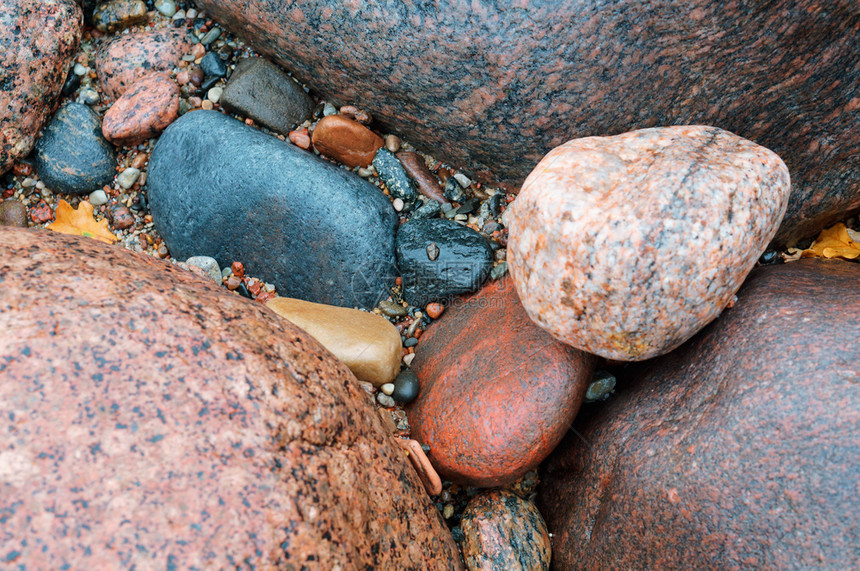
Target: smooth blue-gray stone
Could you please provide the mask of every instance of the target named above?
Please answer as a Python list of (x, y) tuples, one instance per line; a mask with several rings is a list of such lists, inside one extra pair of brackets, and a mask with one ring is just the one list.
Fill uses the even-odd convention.
[(222, 268), (241, 260), (247, 273), (274, 284), (280, 295), (339, 306), (370, 308), (387, 295), (397, 275), (394, 250), (397, 215), (388, 199), (377, 188), (357, 176), (292, 145), (283, 142), (216, 111), (197, 111), (184, 115), (165, 130), (153, 151), (148, 172), (148, 194), (153, 221), (173, 257), (180, 259), (202, 254), (215, 258)]
[(110, 183), (115, 175), (116, 158), (114, 148), (103, 136), (101, 120), (97, 113), (86, 105), (72, 102), (58, 110), (35, 145), (33, 155), (35, 168), (42, 182), (54, 192), (79, 195), (88, 194)]

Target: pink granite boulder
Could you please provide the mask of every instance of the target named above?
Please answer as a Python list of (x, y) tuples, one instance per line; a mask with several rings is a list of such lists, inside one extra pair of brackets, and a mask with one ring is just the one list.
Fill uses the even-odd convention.
[(185, 31), (173, 28), (168, 28), (115, 36), (104, 43), (96, 54), (95, 66), (104, 91), (110, 98), (116, 100), (133, 84), (138, 80), (152, 72), (164, 72), (169, 73), (190, 48)]
[(519, 296), (530, 317), (559, 340), (586, 351), (616, 360), (637, 361), (667, 353), (694, 335), (724, 309), (775, 234), (785, 211), (790, 189), (788, 169), (774, 152), (716, 127), (688, 126), (647, 129), (610, 137), (591, 137), (573, 140), (551, 151), (529, 175), (520, 194), (505, 214), (509, 229), (508, 262)]
[(133, 146), (158, 135), (178, 117), (179, 103), (179, 86), (164, 73), (151, 73), (138, 80), (117, 100), (105, 114), (102, 125), (102, 132), (106, 139), (118, 146)]
[(0, 561), (15, 568), (50, 569), (188, 568), (327, 569), (461, 569), (457, 547), (402, 449), (397, 445), (351, 373), (316, 341), (261, 305), (247, 300), (179, 267), (89, 239), (49, 232), (0, 227), (0, 442)]
[(71, 66), (81, 38), (82, 16), (80, 7), (72, 0), (4, 0), (0, 5), (0, 173), (5, 173), (17, 159), (25, 156), (32, 150), (39, 130), (56, 107), (65, 78)]
[(681, 348), (620, 377), (617, 397), (576, 420), (577, 434), (566, 439), (544, 464), (538, 504), (553, 536), (553, 565), (558, 569), (856, 569), (860, 560), (860, 504), (857, 499), (860, 476), (860, 364), (857, 340), (860, 335), (860, 264), (839, 261), (803, 260), (795, 263), (756, 268), (740, 291), (736, 305)]

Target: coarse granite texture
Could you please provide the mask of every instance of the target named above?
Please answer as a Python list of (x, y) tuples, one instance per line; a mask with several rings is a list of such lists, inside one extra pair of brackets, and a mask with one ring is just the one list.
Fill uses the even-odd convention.
[(106, 139), (118, 146), (134, 146), (160, 134), (165, 128), (178, 118), (180, 88), (166, 73), (151, 73), (137, 81), (105, 112), (102, 124), (102, 132)]
[(546, 525), (534, 504), (507, 490), (493, 490), (480, 493), (470, 500), (462, 516), (461, 527), (464, 536), (462, 550), (467, 569), (471, 571), (545, 571), (549, 569), (551, 558), (551, 544)]
[(103, 43), (96, 54), (95, 65), (101, 86), (110, 99), (116, 100), (134, 83), (149, 73), (156, 72), (170, 73), (190, 47), (185, 31), (173, 28), (139, 32), (114, 36)]
[(33, 148), (39, 131), (55, 109), (64, 83), (80, 41), (83, 23), (81, 9), (73, 0), (4, 0), (0, 5), (0, 174), (5, 173), (15, 161), (27, 155)]
[(331, 115), (323, 118), (317, 123), (312, 134), (312, 141), (314, 148), (326, 157), (334, 158), (350, 168), (359, 167), (368, 167), (374, 159), (376, 152), (383, 147), (383, 141), (381, 137), (360, 123), (343, 115)]
[(860, 318), (860, 264), (816, 259), (755, 269), (741, 290), (736, 305), (680, 349), (647, 364), (621, 381), (618, 395), (605, 405), (597, 405), (589, 420), (581, 413), (575, 428), (544, 465), (538, 503), (554, 537), (553, 565), (559, 569), (665, 569), (693, 567), (703, 569), (853, 569), (860, 561), (857, 491), (860, 457), (860, 365), (857, 348)]
[(148, 198), (155, 225), (172, 255), (180, 260), (195, 255), (212, 256), (223, 268), (241, 260), (248, 272), (276, 286), (282, 295), (318, 303), (370, 309), (388, 295), (397, 275), (394, 245), (397, 216), (390, 202), (376, 187), (350, 172), (217, 111), (196, 111), (185, 114), (164, 131), (152, 152), (147, 177)]
[(686, 126), (647, 129), (610, 137), (590, 137), (571, 141), (551, 151), (528, 177), (521, 192), (505, 213), (509, 232), (507, 262), (523, 304), (531, 318), (563, 342), (610, 359), (634, 362), (672, 351), (721, 313), (774, 236), (785, 209), (790, 190), (789, 173), (780, 158), (767, 149), (715, 127)]
[(211, 568), (304, 569), (461, 569), (457, 548), (415, 472), (350, 372), (310, 337), (262, 307), (172, 264), (82, 238), (44, 231), (0, 228), (0, 331), (12, 333), (0, 336), (0, 519), (0, 556), (5, 565), (30, 569)]
[(412, 367), (420, 382), (420, 395), (408, 408), (412, 437), (430, 447), (429, 458), (439, 473), (452, 481), (475, 486), (489, 487), (511, 483), (534, 468), (552, 451), (568, 430), (580, 406), (594, 369), (595, 357), (558, 342), (531, 321), (521, 306), (510, 278), (506, 278), (489, 284), (476, 294), (454, 300), (438, 320), (427, 329), (417, 347)]
[[(272, 130), (282, 134), (288, 134), (294, 127), (312, 116), (314, 102), (300, 85), (276, 65), (263, 58), (254, 57), (241, 60), (236, 66), (221, 96), (220, 103), (225, 110), (251, 119)], [(218, 57), (211, 52), (204, 57)], [(207, 68), (215, 67), (207, 64)], [(209, 73), (210, 78), (216, 76)], [(206, 72), (201, 64), (201, 69)]]
[(714, 2), (710, 0), (661, 0), (656, 2), (556, 0), (498, 2), (489, 0), (419, 0), (395, 3), (385, 0), (294, 2), (290, 0), (199, 0), (198, 6), (328, 97), (369, 109), (383, 129), (399, 134), (487, 183), (498, 177), (517, 186), (546, 152), (572, 138), (611, 135), (647, 127), (706, 123), (734, 132), (777, 152), (788, 164), (795, 187), (777, 243), (808, 235), (860, 206), (860, 78), (860, 8), (855, 0), (791, 0)]
[(36, 144), (33, 154), (34, 166), (40, 178), (49, 189), (55, 192), (78, 195), (87, 194), (99, 189), (113, 180), (115, 174), (116, 160), (114, 148), (103, 136), (101, 117), (94, 111), (82, 103), (70, 102), (59, 109), (45, 129)]

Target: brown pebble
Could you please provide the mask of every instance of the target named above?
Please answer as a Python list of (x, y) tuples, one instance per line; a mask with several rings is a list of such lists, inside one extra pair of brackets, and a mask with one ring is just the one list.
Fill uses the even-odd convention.
[(31, 164), (21, 162), (13, 165), (12, 170), (13, 174), (17, 176), (30, 176), (33, 172), (33, 168)]
[(340, 108), (340, 113), (363, 124), (367, 125), (372, 122), (372, 117), (369, 112), (363, 110), (351, 105), (347, 105)]
[(133, 226), (134, 222), (134, 217), (126, 206), (120, 203), (112, 203), (108, 209), (108, 216), (110, 219), (114, 228), (121, 230)]
[(451, 171), (443, 167), (439, 167), (436, 173), (443, 186), (447, 181), (452, 175)]
[(388, 150), (394, 153), (398, 152), (401, 146), (401, 142), (400, 138), (393, 134), (385, 135), (385, 145)]
[(442, 304), (434, 302), (427, 305), (425, 309), (426, 309), (427, 315), (433, 319), (437, 319), (443, 312), (445, 308)]
[(131, 168), (143, 169), (147, 162), (149, 158), (149, 154), (145, 152), (141, 152), (136, 155), (130, 164)]
[(442, 491), (442, 484), (441, 479), (435, 470), (427, 457), (418, 441), (412, 440), (397, 439), (397, 443), (407, 452), (409, 459), (419, 476), (426, 490), (429, 495), (439, 495)]
[(371, 164), (377, 150), (383, 146), (382, 138), (360, 123), (341, 115), (330, 115), (319, 121), (312, 135), (312, 141), (315, 148), (322, 154), (328, 157), (333, 158), (350, 167), (366, 167)]
[(27, 216), (27, 210), (25, 205), (19, 201), (10, 199), (0, 202), (0, 226), (8, 226), (26, 228), (28, 227)]
[(229, 290), (233, 290), (237, 289), (242, 282), (241, 278), (235, 275), (230, 275), (227, 280), (226, 285)]
[(214, 109), (214, 103), (211, 101), (207, 99), (208, 100), (203, 100), (201, 104), (201, 108), (205, 110), (210, 110)]
[(415, 181), (419, 191), (422, 195), (442, 203), (448, 203), (444, 196), (443, 191), (436, 178), (427, 167), (423, 158), (420, 154), (410, 151), (402, 151), (397, 153), (397, 157), (403, 165), (409, 176)]
[(310, 149), (311, 141), (308, 129), (306, 128), (302, 128), (294, 130), (289, 133), (289, 140), (294, 144), (299, 147), (303, 149)]
[[(196, 108), (200, 107), (202, 103), (202, 99), (200, 97), (194, 96), (189, 98), (188, 98), (187, 102), (192, 108)], [(250, 125), (254, 124), (252, 123), (254, 122), (248, 123), (249, 119), (246, 119), (246, 123)]]
[(205, 75), (202, 69), (196, 66), (195, 68), (189, 71), (189, 82), (195, 86), (199, 88), (205, 78)]
[(244, 277), (244, 267), (242, 263), (237, 261), (233, 261), (231, 265), (231, 271), (234, 275), (239, 277), (240, 279)]
[(147, 9), (144, 0), (108, 0), (110, 1), (100, 3), (93, 12), (93, 21), (97, 30), (104, 33), (111, 33), (137, 24), (146, 21), (147, 17)]
[(177, 73), (176, 77), (176, 81), (180, 86), (185, 85), (189, 82), (189, 73), (187, 69), (184, 69)]
[(191, 54), (195, 60), (202, 58), (206, 52), (206, 48), (202, 44), (198, 43), (193, 46), (191, 50)]

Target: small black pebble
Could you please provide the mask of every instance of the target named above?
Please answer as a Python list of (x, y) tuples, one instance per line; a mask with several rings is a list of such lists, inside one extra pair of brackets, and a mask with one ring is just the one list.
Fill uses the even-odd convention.
[(494, 217), (498, 217), (501, 212), (502, 201), (504, 200), (504, 193), (498, 192), (488, 200), (488, 204), (490, 212)]
[(394, 390), (391, 396), (398, 404), (407, 404), (411, 402), (418, 396), (419, 390), (419, 383), (417, 377), (413, 371), (407, 369), (398, 374), (394, 381)]
[(768, 265), (775, 264), (779, 259), (778, 253), (773, 250), (768, 250), (760, 257), (759, 262), (762, 265)]
[(173, 26), (178, 28), (183, 27), (185, 27), (186, 21), (186, 19), (182, 18), (171, 21), (173, 22)]
[(446, 182), (443, 189), (443, 193), (446, 199), (455, 202), (463, 202), (466, 196), (464, 191), (454, 177), (450, 177)]
[(81, 77), (74, 73), (74, 68), (69, 73), (69, 74), (63, 86), (61, 91), (63, 96), (70, 96), (80, 87), (81, 83)]
[(240, 283), (238, 287), (234, 290), (237, 292), (241, 295), (249, 299), (253, 299), (250, 292), (244, 284), (245, 283)]
[(207, 78), (208, 77), (216, 77), (220, 78), (225, 76), (227, 71), (227, 66), (220, 56), (217, 53), (209, 52), (201, 58), (200, 66)]
[(204, 93), (216, 85), (220, 82), (220, 77), (212, 76), (205, 79), (201, 85), (200, 88)]
[(480, 205), (481, 201), (477, 197), (469, 199), (458, 208), (457, 213), (460, 214), (470, 214), (474, 212)]

